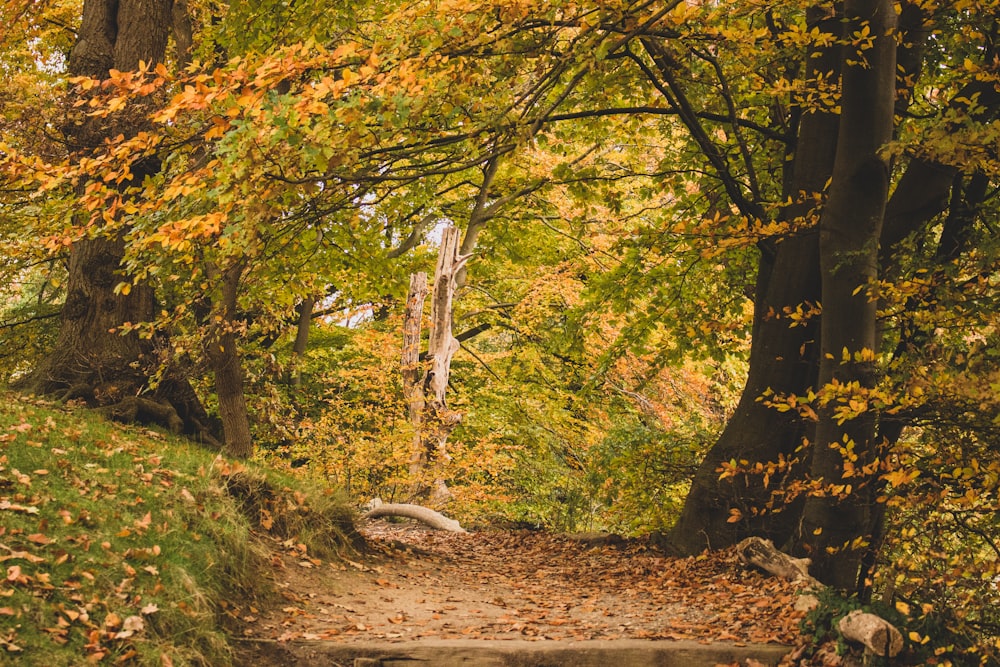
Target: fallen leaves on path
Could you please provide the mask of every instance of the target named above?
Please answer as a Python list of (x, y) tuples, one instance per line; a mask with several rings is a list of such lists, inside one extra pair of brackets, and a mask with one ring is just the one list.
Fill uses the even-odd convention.
[(248, 622), (245, 633), (251, 637), (284, 641), (298, 639), (360, 642), (376, 640), (453, 639), (670, 639), (795, 644), (801, 614), (792, 609), (797, 588), (793, 584), (744, 568), (730, 549), (688, 558), (671, 558), (642, 542), (591, 546), (569, 537), (539, 532), (484, 531), (466, 534), (440, 533), (415, 525), (372, 522), (363, 532), (379, 556), (363, 563), (350, 561), (306, 568), (290, 557), (279, 563), (276, 575), (284, 603), (258, 615), (236, 609), (231, 614)]

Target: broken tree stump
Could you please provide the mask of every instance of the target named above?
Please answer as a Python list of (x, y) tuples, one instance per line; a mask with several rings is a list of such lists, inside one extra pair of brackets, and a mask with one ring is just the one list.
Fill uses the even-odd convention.
[[(450, 459), (446, 440), (462, 419), (462, 413), (448, 409), (446, 398), (451, 361), (461, 344), (452, 333), (453, 304), (457, 287), (456, 276), (471, 256), (460, 254), (460, 230), (450, 225), (443, 230), (431, 295), (431, 317), (426, 364), (419, 364), (420, 322), (424, 298), (428, 290), (426, 273), (413, 274), (407, 301), (402, 360), (404, 388), (415, 433), (409, 468), (414, 497), (421, 497), (429, 490), (432, 504), (443, 505), (453, 498), (444, 478), (444, 467)], [(422, 479), (424, 472), (433, 462), (437, 468), (433, 486), (428, 490)]]
[(862, 644), (875, 655), (887, 657), (894, 657), (903, 649), (903, 638), (899, 630), (887, 621), (876, 615), (859, 610), (854, 610), (839, 620), (837, 627), (845, 639)]

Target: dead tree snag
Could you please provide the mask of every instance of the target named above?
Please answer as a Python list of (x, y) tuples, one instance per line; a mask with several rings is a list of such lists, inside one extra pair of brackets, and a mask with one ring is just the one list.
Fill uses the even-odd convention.
[[(412, 275), (404, 325), (404, 335), (402, 365), (404, 392), (408, 402), (410, 418), (415, 430), (414, 445), (410, 461), (410, 475), (414, 485), (414, 496), (423, 495), (428, 490), (421, 480), (432, 461), (442, 464), (448, 461), (447, 440), (451, 432), (461, 422), (462, 414), (448, 409), (446, 397), (451, 361), (460, 344), (452, 332), (453, 304), (457, 285), (456, 278), (470, 256), (460, 254), (460, 231), (453, 226), (443, 231), (431, 296), (431, 317), (426, 362), (422, 366), (419, 362), (420, 323), (427, 287), (425, 274)], [(449, 500), (452, 496), (439, 469), (429, 493), (433, 503), (440, 504)]]

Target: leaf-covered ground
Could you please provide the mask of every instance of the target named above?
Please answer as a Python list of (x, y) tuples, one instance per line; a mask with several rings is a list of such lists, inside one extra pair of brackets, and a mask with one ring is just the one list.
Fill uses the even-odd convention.
[(252, 609), (231, 610), (247, 622), (244, 632), (248, 640), (275, 640), (292, 644), (298, 639), (352, 642), (466, 638), (558, 640), (575, 639), (674, 639), (795, 644), (801, 615), (792, 609), (796, 590), (793, 584), (743, 568), (730, 550), (684, 559), (670, 558), (641, 542), (591, 546), (568, 537), (538, 532), (485, 531), (462, 534), (435, 532), (416, 525), (377, 522), (365, 526), (364, 533), (379, 555), (364, 562), (330, 564), (290, 558), (275, 566), (284, 603), (260, 613)]
[(264, 599), (269, 593), (268, 581), (258, 576), (275, 554), (290, 553), (329, 557), (349, 541), (336, 528), (345, 528), (350, 512), (338, 497), (259, 468), (226, 461), (207, 451), (152, 431), (109, 423), (95, 415), (40, 400), (0, 393), (0, 663), (29, 667), (74, 667), (87, 664), (144, 665), (160, 667), (231, 664), (230, 624), (217, 612), (232, 600)]

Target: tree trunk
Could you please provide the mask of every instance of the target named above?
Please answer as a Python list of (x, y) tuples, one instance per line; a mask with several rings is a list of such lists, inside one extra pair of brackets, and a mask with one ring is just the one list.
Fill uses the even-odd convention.
[(878, 153), (892, 137), (895, 90), (895, 10), (890, 0), (853, 0), (845, 3), (848, 34), (866, 27), (875, 38), (874, 45), (863, 51), (851, 45), (845, 46), (838, 145), (828, 201), (820, 219), (820, 250), (823, 315), (821, 324), (820, 393), (819, 419), (812, 447), (811, 478), (822, 486), (806, 499), (799, 548), (812, 558), (816, 578), (840, 590), (855, 589), (870, 530), (874, 499), (869, 495), (878, 473), (866, 467), (877, 457), (876, 412), (867, 407), (849, 412), (851, 399), (864, 401), (864, 391), (875, 386), (877, 334), (876, 301), (870, 298), (866, 289), (878, 276), (878, 250), (889, 186), (888, 166)]
[(302, 384), (302, 374), (301, 365), (307, 351), (309, 331), (316, 299), (308, 296), (299, 304), (298, 311), (299, 317), (293, 349), (293, 374), (291, 380), (292, 386), (299, 388)]
[[(68, 265), (67, 298), (61, 314), (60, 329), (56, 346), (28, 378), (19, 384), (26, 390), (44, 394), (60, 393), (64, 398), (83, 397), (92, 405), (114, 408), (115, 404), (142, 394), (163, 404), (163, 411), (140, 411), (144, 415), (177, 413), (184, 421), (184, 432), (200, 436), (204, 442), (214, 442), (206, 414), (187, 380), (177, 370), (170, 370), (154, 389), (149, 378), (160, 369), (156, 339), (140, 339), (135, 333), (121, 334), (122, 325), (150, 321), (156, 315), (153, 289), (143, 284), (130, 285), (131, 291), (116, 293), (117, 284), (131, 282), (121, 266), (125, 248), (122, 231), (87, 236), (72, 245)], [(68, 70), (71, 75), (106, 79), (111, 69), (126, 71), (137, 69), (140, 61), (152, 63), (163, 62), (172, 21), (172, 0), (85, 0), (77, 41), (69, 55)], [(91, 117), (67, 104), (67, 117), (62, 129), (73, 160), (82, 160), (101, 149), (105, 141), (118, 135), (131, 136), (142, 129), (144, 113), (134, 105), (106, 118)], [(131, 165), (132, 178), (120, 184), (123, 192), (160, 169), (156, 158), (140, 158)]]
[[(413, 357), (419, 343), (419, 327), (422, 297), (427, 288), (421, 284), (421, 274), (413, 276), (407, 304), (407, 316), (404, 326), (404, 346), (403, 369), (411, 420), (415, 428), (415, 444), (410, 463), (410, 473), (418, 492), (423, 492), (420, 479), (431, 461), (435, 460), (440, 464), (450, 460), (447, 450), (447, 438), (461, 420), (461, 414), (448, 409), (446, 395), (452, 358), (460, 346), (452, 331), (452, 313), (457, 274), (467, 262), (468, 255), (460, 255), (460, 231), (454, 227), (448, 227), (443, 231), (434, 280), (426, 369), (423, 373)], [(431, 496), (433, 502), (442, 503), (450, 499), (451, 495), (443, 477), (439, 475), (435, 479)]]
[(152, 290), (145, 286), (136, 286), (127, 294), (114, 294), (114, 287), (125, 278), (118, 268), (123, 252), (123, 243), (117, 239), (95, 238), (80, 240), (71, 248), (68, 266), (67, 298), (61, 312), (60, 330), (56, 346), (33, 375), (28, 388), (38, 393), (47, 394), (64, 391), (67, 397), (84, 397), (90, 402), (105, 405), (133, 395), (144, 378), (133, 364), (138, 361), (141, 369), (154, 363), (152, 341), (140, 339), (136, 332), (123, 335), (117, 330), (126, 322), (143, 322), (153, 318), (154, 301)]
[(421, 494), (419, 479), (427, 458), (421, 435), (425, 398), (423, 388), (423, 372), (420, 365), (420, 333), (424, 302), (428, 290), (426, 273), (421, 272), (412, 275), (406, 305), (403, 332), (403, 339), (401, 363), (404, 396), (407, 402), (409, 419), (414, 430), (413, 441), (409, 466), (409, 475), (414, 486), (413, 491), (414, 497)]
[(213, 277), (219, 281), (219, 299), (213, 308), (214, 330), (208, 337), (206, 345), (208, 358), (215, 377), (215, 387), (223, 428), (225, 453), (232, 457), (245, 458), (252, 454), (253, 447), (247, 406), (244, 390), (244, 375), (237, 345), (237, 300), (240, 280), (243, 273), (243, 266), (238, 263)]
[[(771, 252), (763, 252), (759, 261), (749, 375), (738, 405), (717, 442), (709, 451), (695, 475), (680, 518), (665, 540), (672, 549), (684, 554), (694, 554), (707, 547), (718, 548), (732, 545), (751, 535), (763, 536), (781, 544), (792, 538), (798, 519), (798, 506), (782, 508), (782, 495), (773, 496), (783, 477), (794, 477), (803, 464), (798, 453), (810, 425), (793, 412), (781, 413), (764, 405), (760, 400), (765, 391), (802, 396), (816, 385), (816, 348), (819, 326), (815, 318), (803, 326), (793, 327), (785, 312), (805, 304), (816, 304), (820, 301), (819, 244), (815, 228), (808, 228), (777, 243)], [(812, 194), (822, 192), (831, 173), (836, 149), (838, 115), (814, 110), (803, 113), (784, 197), (799, 201), (782, 212), (786, 221), (815, 215)], [(835, 78), (840, 64), (836, 50), (815, 48), (809, 60), (809, 77), (813, 82)], [(772, 474), (766, 483), (762, 474), (746, 474), (720, 479), (719, 467), (724, 463), (745, 461), (743, 468), (783, 461), (789, 465), (780, 474)], [(830, 32), (839, 31), (838, 19), (815, 7), (807, 12), (809, 26)], [(731, 522), (733, 508), (739, 511), (741, 519)]]
[[(429, 367), (425, 382), (428, 413), (425, 423), (428, 427), (425, 432), (425, 451), (432, 452), (439, 465), (451, 459), (447, 451), (447, 438), (461, 420), (462, 414), (449, 410), (446, 400), (451, 361), (460, 346), (452, 331), (453, 305), (457, 275), (463, 268), (469, 256), (460, 255), (460, 231), (454, 227), (448, 227), (443, 231), (432, 293), (431, 320), (428, 344), (428, 359)], [(439, 503), (449, 500), (452, 496), (442, 476), (435, 478), (432, 500)]]

